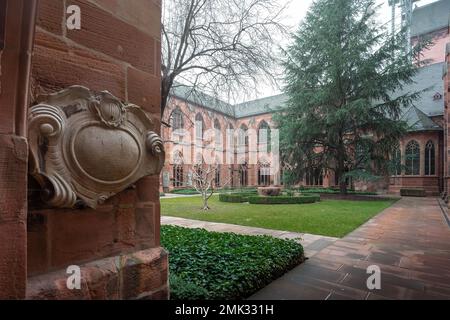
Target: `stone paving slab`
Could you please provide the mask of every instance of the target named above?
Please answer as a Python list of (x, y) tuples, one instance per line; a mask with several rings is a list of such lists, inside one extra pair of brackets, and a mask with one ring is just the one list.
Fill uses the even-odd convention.
[[(431, 198), (404, 198), (387, 209), (350, 234), (317, 252), (313, 257), (275, 281), (252, 296), (250, 300), (264, 300), (273, 299), (280, 300), (313, 299), (325, 300), (344, 299), (372, 300), (390, 299), (439, 299), (450, 300), (450, 229), (442, 212), (437, 199)], [(369, 290), (366, 284), (368, 276), (366, 268), (372, 265), (378, 265), (381, 270), (381, 290)]]
[(161, 216), (161, 225), (172, 225), (190, 228), (201, 228), (209, 231), (224, 232), (229, 232), (246, 235), (266, 235), (282, 239), (290, 239), (298, 241), (304, 248), (305, 256), (309, 258), (313, 256), (328, 246), (334, 243), (338, 238), (303, 233), (299, 233), (284, 231), (259, 228), (222, 223), (208, 222), (175, 217)]

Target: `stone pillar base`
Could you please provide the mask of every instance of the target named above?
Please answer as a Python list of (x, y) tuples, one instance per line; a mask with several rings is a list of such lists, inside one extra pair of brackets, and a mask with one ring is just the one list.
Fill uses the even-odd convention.
[(132, 299), (165, 300), (169, 299), (168, 276), (168, 256), (166, 251), (160, 247), (145, 250), (126, 255), (111, 257), (87, 263), (79, 266), (81, 270), (81, 288), (72, 290), (67, 288), (67, 280), (70, 275), (64, 270), (60, 270), (33, 277), (28, 279), (27, 292), (27, 299), (32, 300), (111, 300)]
[(13, 135), (0, 134), (0, 260), (0, 300), (5, 299), (22, 299), (25, 297), (26, 285), (27, 238), (26, 231), (27, 227), (26, 223), (27, 215), (27, 189), (28, 147), (26, 139)]

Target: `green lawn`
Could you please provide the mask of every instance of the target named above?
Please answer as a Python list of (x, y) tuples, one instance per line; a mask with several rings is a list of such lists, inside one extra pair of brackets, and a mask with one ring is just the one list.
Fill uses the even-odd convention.
[(219, 202), (217, 196), (213, 196), (209, 203), (211, 210), (206, 212), (201, 210), (201, 197), (196, 197), (165, 199), (161, 199), (161, 211), (163, 215), (199, 220), (234, 224), (264, 228), (339, 237), (343, 237), (395, 202), (395, 200), (389, 201), (361, 201), (327, 200), (312, 204), (272, 205), (237, 204)]

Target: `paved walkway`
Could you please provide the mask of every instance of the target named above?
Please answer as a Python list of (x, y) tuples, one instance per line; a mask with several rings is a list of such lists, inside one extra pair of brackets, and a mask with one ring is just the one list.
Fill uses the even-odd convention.
[[(305, 262), (254, 295), (249, 299), (274, 299), (278, 300), (315, 299), (450, 299), (450, 229), (436, 199), (428, 198), (404, 198), (350, 234), (327, 247)], [(366, 270), (369, 265), (378, 265), (381, 270), (381, 290), (368, 291), (366, 284), (368, 276)]]
[(294, 239), (301, 243), (304, 248), (306, 258), (307, 257), (311, 257), (335, 242), (337, 238), (328, 237), (324, 236), (291, 232), (265, 229), (237, 225), (200, 221), (174, 217), (162, 216), (161, 219), (161, 224), (180, 226), (190, 228), (202, 228), (209, 231), (224, 232), (232, 232), (237, 234), (252, 235), (267, 235), (283, 239)]

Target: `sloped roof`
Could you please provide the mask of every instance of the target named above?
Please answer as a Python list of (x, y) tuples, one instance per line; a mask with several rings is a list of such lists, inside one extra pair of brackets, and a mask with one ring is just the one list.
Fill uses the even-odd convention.
[[(437, 63), (421, 68), (414, 78), (412, 83), (406, 86), (402, 90), (392, 94), (395, 97), (410, 92), (416, 92), (426, 89), (430, 89), (422, 93), (418, 100), (413, 103), (413, 108), (409, 108), (405, 109), (404, 116), (410, 125), (415, 125), (417, 122), (417, 130), (439, 130), (440, 127), (436, 128), (433, 127), (434, 122), (428, 117), (442, 115), (444, 110), (444, 99), (434, 99), (434, 95), (438, 93), (443, 97), (444, 89), (444, 84), (442, 78), (442, 71), (444, 67), (444, 63)], [(233, 118), (242, 118), (254, 116), (261, 114), (275, 112), (285, 107), (288, 99), (287, 95), (281, 94), (269, 97), (246, 102), (240, 104), (234, 105), (225, 102), (187, 86), (177, 84), (172, 91), (172, 95), (210, 110), (221, 113)]]
[(234, 106), (219, 99), (188, 86), (179, 83), (175, 83), (171, 91), (171, 95), (186, 101), (197, 105), (213, 111), (222, 113), (231, 117), (235, 117), (235, 110)]
[(288, 99), (285, 94), (281, 94), (273, 96), (264, 98), (242, 103), (235, 106), (235, 114), (237, 118), (241, 118), (245, 117), (254, 116), (260, 114), (269, 113), (274, 112), (279, 110), (285, 106)]
[(393, 96), (398, 96), (410, 92), (417, 92), (426, 89), (430, 90), (423, 92), (417, 100), (413, 102), (413, 105), (421, 111), (427, 116), (433, 116), (442, 115), (444, 110), (444, 98), (434, 100), (434, 94), (439, 93), (443, 98), (444, 92), (444, 83), (442, 79), (442, 71), (445, 63), (437, 63), (423, 67), (419, 70), (413, 79), (413, 83), (409, 84), (397, 93), (394, 93)]
[(275, 112), (284, 106), (287, 100), (287, 96), (283, 94), (268, 97), (250, 101), (235, 105), (230, 104), (212, 96), (197, 90), (193, 90), (191, 87), (176, 83), (172, 89), (171, 95), (186, 101), (213, 111), (221, 113), (234, 118), (241, 118), (253, 116), (261, 114)]
[(433, 131), (437, 130), (438, 131), (442, 130), (442, 127), (441, 127), (430, 119), (429, 117), (415, 106), (411, 106), (402, 116), (402, 120), (406, 121), (409, 127), (409, 131)]
[(449, 27), (450, 7), (450, 0), (441, 0), (414, 9), (412, 15), (411, 36), (417, 36), (426, 34), (430, 32), (438, 30), (445, 27)]

